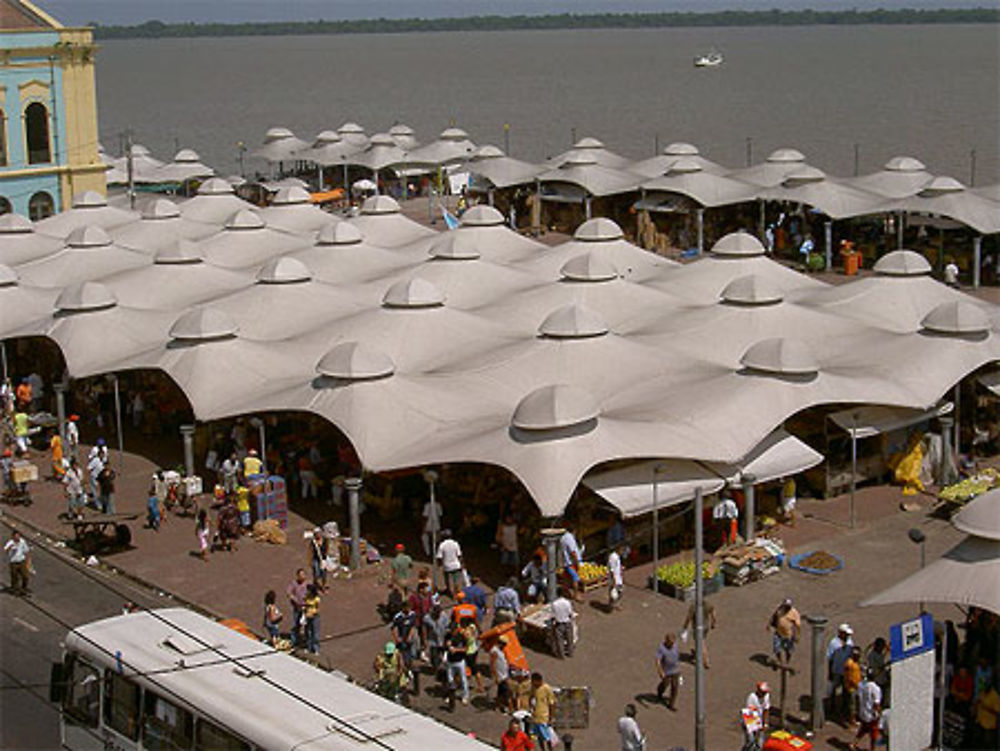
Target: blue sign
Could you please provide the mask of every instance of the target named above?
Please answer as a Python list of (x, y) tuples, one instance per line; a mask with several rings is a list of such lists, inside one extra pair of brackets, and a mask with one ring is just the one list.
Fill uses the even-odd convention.
[(935, 643), (933, 621), (931, 614), (924, 614), (914, 619), (890, 626), (891, 662), (896, 662), (934, 649)]

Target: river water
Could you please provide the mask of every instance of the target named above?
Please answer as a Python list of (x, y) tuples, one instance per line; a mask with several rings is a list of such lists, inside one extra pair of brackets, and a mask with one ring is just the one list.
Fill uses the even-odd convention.
[[(468, 131), (475, 142), (504, 146), (503, 123), (510, 123), (510, 151), (517, 157), (535, 161), (567, 149), (573, 136), (596, 135), (611, 149), (636, 158), (652, 155), (655, 145), (680, 140), (696, 143), (707, 157), (738, 168), (746, 163), (749, 138), (754, 162), (778, 147), (798, 147), (810, 163), (835, 175), (853, 175), (856, 152), (861, 173), (874, 171), (895, 154), (920, 157), (932, 172), (969, 182), (974, 161), (976, 185), (1000, 181), (1000, 36), (995, 25), (732, 28), (452, 33), (108, 41), (102, 44), (97, 65), (100, 132), (107, 151), (117, 154), (122, 130), (128, 128), (160, 158), (170, 158), (178, 145), (192, 148), (223, 175), (238, 171), (237, 142), (258, 146), (268, 126), (283, 125), (309, 141), (315, 133), (353, 119), (373, 133), (405, 121), (426, 142), (453, 122)], [(712, 48), (724, 52), (726, 64), (716, 69), (694, 69), (691, 58)]]

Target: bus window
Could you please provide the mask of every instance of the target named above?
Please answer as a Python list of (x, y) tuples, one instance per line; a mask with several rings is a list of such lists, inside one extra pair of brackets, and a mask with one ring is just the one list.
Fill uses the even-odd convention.
[(188, 751), (192, 747), (193, 725), (193, 716), (187, 711), (166, 700), (147, 689), (145, 696), (145, 710), (143, 720), (143, 748), (149, 751)]
[(70, 658), (68, 662), (69, 672), (64, 706), (65, 714), (78, 723), (94, 728), (98, 726), (100, 715), (100, 678), (97, 670), (78, 659)]
[(134, 741), (138, 739), (140, 707), (140, 689), (138, 685), (117, 673), (107, 670), (105, 681), (105, 700), (104, 717), (106, 725), (127, 738)]
[(250, 744), (241, 740), (227, 731), (203, 719), (199, 719), (196, 726), (195, 751), (250, 751)]

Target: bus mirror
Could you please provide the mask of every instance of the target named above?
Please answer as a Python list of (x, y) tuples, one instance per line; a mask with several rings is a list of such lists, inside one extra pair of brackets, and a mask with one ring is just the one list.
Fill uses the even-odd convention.
[(62, 704), (66, 695), (66, 684), (68, 673), (63, 662), (54, 662), (51, 666), (49, 700), (54, 703), (58, 704)]

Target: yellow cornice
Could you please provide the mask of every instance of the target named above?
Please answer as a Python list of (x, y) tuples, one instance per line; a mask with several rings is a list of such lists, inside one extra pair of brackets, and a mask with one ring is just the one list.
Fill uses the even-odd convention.
[(0, 170), (0, 183), (9, 178), (14, 178), (65, 174), (70, 173), (76, 174), (85, 173), (100, 173), (108, 171), (108, 166), (101, 162), (91, 164), (79, 165), (49, 165), (11, 170)]
[(50, 25), (54, 30), (62, 30), (64, 27), (60, 22), (28, 0), (19, 0), (20, 4), (36, 15)]

